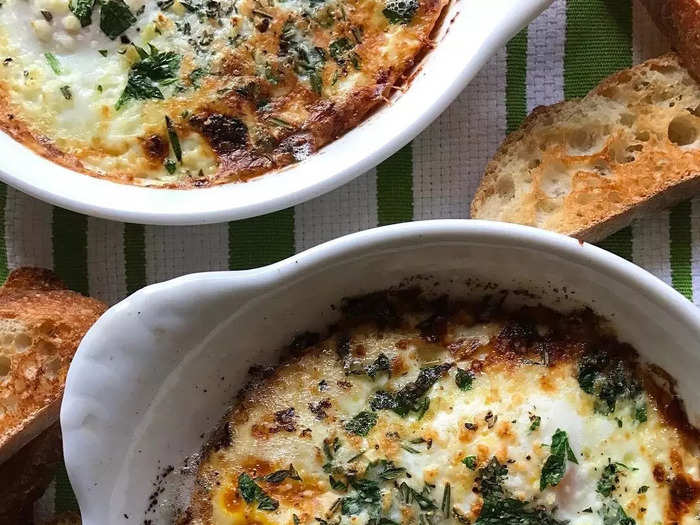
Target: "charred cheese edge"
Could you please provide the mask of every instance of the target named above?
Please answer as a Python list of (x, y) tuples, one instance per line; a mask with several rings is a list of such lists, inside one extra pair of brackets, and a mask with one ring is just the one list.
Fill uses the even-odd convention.
[(338, 524), (539, 524), (695, 524), (700, 510), (700, 460), (697, 429), (690, 426), (679, 403), (638, 360), (634, 350), (613, 337), (600, 319), (587, 310), (563, 315), (539, 307), (507, 313), (482, 304), (434, 303), (404, 296), (378, 294), (345, 303), (349, 316), (328, 339), (317, 342), (306, 333), (292, 346), (297, 355), (275, 369), (263, 370), (244, 392), (204, 452), (186, 522), (199, 525)]
[(75, 170), (120, 182), (158, 187), (197, 187), (248, 179), (303, 159), (357, 125), (377, 106), (386, 100), (425, 49), (447, 0), (126, 0), (2, 0), (0, 18), (0, 128), (46, 157)]

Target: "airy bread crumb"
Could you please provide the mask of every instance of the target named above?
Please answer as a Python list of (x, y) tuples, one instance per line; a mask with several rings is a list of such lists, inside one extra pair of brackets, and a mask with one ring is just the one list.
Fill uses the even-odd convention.
[(597, 241), (630, 223), (640, 212), (668, 206), (687, 198), (700, 189), (700, 86), (681, 64), (677, 54), (669, 53), (607, 78), (584, 98), (535, 109), (519, 129), (508, 137), (488, 166), (471, 206), (471, 217), (520, 223), (567, 234), (589, 241)]

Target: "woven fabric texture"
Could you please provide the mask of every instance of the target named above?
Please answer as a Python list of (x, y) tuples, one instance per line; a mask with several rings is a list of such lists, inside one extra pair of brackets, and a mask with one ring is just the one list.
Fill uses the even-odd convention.
[[(628, 0), (555, 0), (551, 7), (496, 54), (446, 112), (409, 145), (371, 171), (331, 193), (295, 207), (258, 218), (223, 224), (198, 227), (153, 227), (105, 221), (54, 208), (2, 185), (0, 194), (0, 276), (18, 265), (35, 265), (54, 268), (71, 287), (112, 304), (145, 285), (196, 271), (248, 268), (268, 264), (338, 236), (379, 225), (411, 220), (468, 217), (469, 204), (487, 162), (509, 130), (516, 128), (529, 111), (536, 106), (583, 95), (604, 76), (667, 50), (667, 44), (638, 3)], [(602, 246), (644, 267), (697, 303), (700, 299), (700, 199), (682, 203), (671, 210), (642, 219), (603, 242)], [(36, 508), (37, 523), (42, 523), (52, 512), (76, 507), (64, 470)]]

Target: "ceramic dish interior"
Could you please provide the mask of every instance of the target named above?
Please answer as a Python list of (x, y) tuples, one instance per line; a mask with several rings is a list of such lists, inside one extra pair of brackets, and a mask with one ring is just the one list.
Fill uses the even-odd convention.
[(152, 189), (119, 184), (73, 172), (37, 155), (5, 134), (0, 132), (0, 179), (32, 196), (75, 211), (109, 219), (148, 224), (198, 224), (219, 222), (255, 216), (288, 207), (330, 191), (373, 167), (412, 139), (446, 108), (490, 57), (512, 35), (547, 5), (552, 0), (494, 0), (487, 2), (456, 0), (451, 3), (441, 25), (437, 38), (438, 45), (426, 57), (406, 92), (378, 111), (362, 124), (305, 161), (247, 182), (193, 190)]
[(493, 283), (507, 289), (524, 288), (540, 296), (535, 300), (559, 309), (586, 304), (611, 320), (620, 338), (636, 347), (642, 356), (668, 370), (679, 382), (678, 389), (694, 425), (700, 423), (700, 391), (695, 387), (700, 368), (700, 316), (693, 305), (668, 286), (636, 266), (598, 248), (567, 237), (521, 226), (475, 221), (424, 221), (376, 229), (337, 239), (277, 264), (252, 271), (196, 274), (146, 288), (109, 310), (87, 334), (70, 368), (61, 416), (66, 462), (87, 525), (134, 523), (126, 518), (166, 523), (174, 494), (167, 492), (146, 512), (154, 481), (167, 465), (181, 466), (184, 458), (200, 449), (206, 433), (214, 428), (244, 380), (250, 365), (275, 362), (275, 352), (300, 331), (322, 329), (337, 318), (339, 312), (330, 307), (343, 297), (387, 288), (419, 274), (425, 282), (456, 297), (485, 292), (472, 283)]

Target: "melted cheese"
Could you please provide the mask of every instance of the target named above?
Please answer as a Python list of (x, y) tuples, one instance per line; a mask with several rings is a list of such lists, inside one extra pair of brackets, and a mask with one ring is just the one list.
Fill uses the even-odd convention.
[[(189, 186), (246, 179), (302, 158), (358, 123), (356, 119), (380, 103), (422, 49), (445, 3), (420, 4), (409, 23), (391, 23), (382, 12), (386, 5), (380, 0), (266, 0), (182, 1), (130, 0), (126, 3), (137, 21), (113, 40), (101, 29), (99, 1), (92, 11), (92, 23), (84, 27), (71, 12), (69, 0), (5, 0), (0, 11), (0, 58), (2, 70), (0, 92), (5, 99), (0, 127), (22, 130), (13, 134), (46, 155), (89, 173), (135, 184)], [(148, 51), (152, 44), (160, 53), (174, 52), (180, 60), (172, 79), (154, 81), (163, 98), (147, 96), (118, 104), (134, 65), (141, 60), (135, 46)], [(192, 116), (224, 115), (245, 129), (235, 140), (225, 134), (230, 127), (209, 132), (191, 121)], [(164, 122), (167, 114), (172, 120), (182, 146), (182, 160), (176, 159)], [(56, 58), (59, 70), (47, 60), (47, 53)], [(327, 122), (329, 107), (337, 122)]]
[[(338, 499), (352, 497), (355, 490), (333, 490), (328, 472), (347, 483), (347, 479), (328, 468), (326, 464), (342, 465), (346, 472), (354, 470), (360, 478), (371, 461), (388, 460), (406, 471), (393, 481), (381, 482), (381, 516), (400, 524), (423, 523), (456, 524), (460, 515), (474, 524), (484, 503), (479, 488), (479, 471), (495, 456), (508, 470), (503, 486), (509, 496), (548, 510), (555, 519), (575, 525), (601, 525), (604, 507), (615, 502), (638, 524), (668, 523), (671, 501), (670, 477), (686, 476), (696, 484), (695, 495), (681, 514), (678, 523), (693, 524), (700, 509), (697, 485), (700, 480), (700, 465), (696, 444), (666, 422), (652, 398), (643, 391), (635, 401), (618, 401), (614, 413), (604, 414), (596, 409), (596, 397), (583, 391), (577, 378), (579, 357), (573, 344), (566, 355), (547, 366), (529, 355), (500, 357), (499, 334), (505, 333), (503, 322), (474, 323), (470, 316), (453, 315), (442, 343), (427, 342), (414, 327), (429, 314), (406, 316), (401, 329), (381, 330), (369, 324), (351, 330), (351, 355), (365, 367), (383, 353), (391, 360), (391, 375), (346, 374), (337, 353), (338, 339), (335, 335), (286, 365), (247, 394), (229, 419), (231, 442), (211, 452), (200, 467), (193, 524), (280, 524), (317, 523), (316, 518), (343, 525), (372, 523), (366, 510), (343, 514)], [(375, 410), (376, 424), (363, 436), (348, 430), (346, 423), (359, 413), (371, 410), (371, 399), (378, 390), (394, 392), (416, 380), (421, 368), (438, 363), (453, 365), (425, 392), (430, 404), (423, 416), (414, 411), (403, 417), (390, 410)], [(557, 485), (540, 490), (541, 471), (551, 452), (552, 435), (564, 430), (577, 462), (567, 461), (565, 475)], [(276, 510), (263, 510), (242, 498), (238, 478), (244, 472), (257, 479), (260, 487), (280, 504)], [(437, 507), (420, 519), (421, 510), (414, 504), (405, 504), (397, 488), (402, 482), (431, 499)], [(259, 480), (262, 476), (289, 466), (291, 462), (302, 480), (285, 479), (280, 485)], [(613, 494), (604, 496), (597, 488), (607, 464), (618, 465)], [(476, 369), (470, 390), (459, 389), (456, 379), (457, 369)], [(447, 483), (450, 487), (450, 511), (446, 517), (440, 509)], [(646, 421), (635, 420), (635, 407), (642, 403), (648, 407)], [(337, 438), (340, 445), (330, 460), (324, 449)], [(462, 462), (468, 455), (476, 458), (477, 467), (473, 471)], [(292, 416), (280, 422), (281, 415), (293, 408)], [(666, 473), (658, 480), (658, 469)]]

